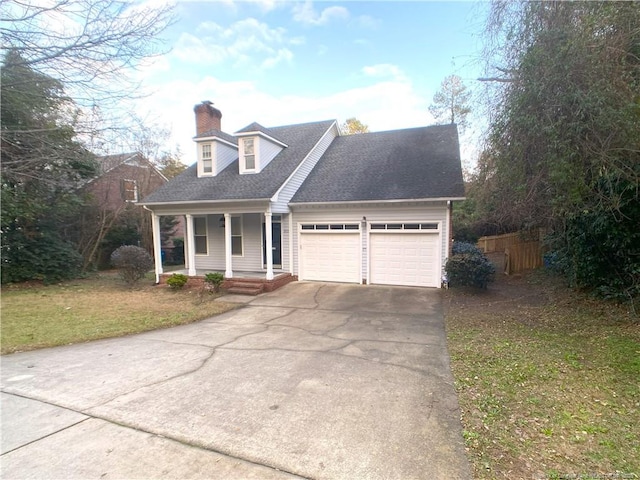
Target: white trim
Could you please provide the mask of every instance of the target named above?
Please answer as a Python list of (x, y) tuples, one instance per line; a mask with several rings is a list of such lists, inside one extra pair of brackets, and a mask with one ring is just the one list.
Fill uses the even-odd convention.
[(254, 131), (244, 132), (238, 132), (234, 133), (234, 136), (242, 138), (243, 137), (256, 136), (260, 136), (272, 142), (282, 146), (288, 149), (288, 145), (258, 130)]
[[(202, 256), (204, 257), (209, 256), (209, 228), (208, 215), (202, 215), (196, 214), (198, 215), (192, 215), (193, 223), (193, 236), (194, 252), (194, 256)], [(206, 253), (201, 253), (197, 252), (196, 243), (196, 228), (195, 222), (197, 218), (204, 218), (205, 224), (205, 239)], [(204, 235), (199, 235), (197, 236), (201, 237)]]
[(445, 253), (444, 262), (441, 262), (442, 266), (443, 274), (444, 272), (444, 266), (448, 258), (451, 245), (450, 243), (452, 239), (452, 220), (451, 215), (452, 203), (451, 201), (447, 201), (445, 221), (446, 225), (445, 231), (446, 235), (443, 241), (447, 241), (447, 247)]
[(228, 141), (220, 137), (216, 136), (210, 136), (208, 137), (193, 137), (193, 140), (197, 143), (205, 142), (210, 141), (218, 141), (225, 144), (230, 146), (236, 149), (238, 149), (238, 145)]
[[(304, 280), (304, 266), (302, 260), (302, 237), (305, 233), (318, 234), (332, 234), (353, 235), (358, 234), (360, 247), (359, 251), (358, 270), (358, 281), (353, 283), (363, 284), (363, 274), (362, 257), (363, 231), (361, 223), (357, 221), (337, 220), (327, 222), (298, 222), (297, 230), (298, 236), (297, 242), (298, 248), (298, 276), (300, 280)], [(336, 229), (332, 230), (329, 228), (325, 230), (308, 229), (302, 230), (303, 225), (339, 225), (341, 224), (358, 225), (358, 229)]]
[[(431, 221), (420, 221), (402, 220), (400, 221), (369, 221), (367, 224), (369, 233), (395, 232), (410, 233), (442, 233), (442, 222), (437, 220)], [(422, 225), (436, 225), (436, 229), (426, 228), (422, 229)], [(374, 225), (386, 225), (384, 229), (375, 228), (371, 227)], [(388, 228), (389, 225), (400, 225), (402, 228)], [(405, 228), (408, 225), (418, 225), (417, 229), (409, 228)]]
[(273, 280), (274, 276), (273, 267), (273, 255), (272, 250), (273, 246), (272, 217), (272, 213), (269, 211), (265, 213), (265, 237), (266, 243), (265, 247), (266, 267), (266, 280)]
[(435, 202), (450, 201), (465, 200), (467, 197), (436, 197), (438, 198), (394, 199), (385, 200), (381, 199), (377, 200), (365, 200), (343, 201), (312, 202), (290, 202), (290, 207), (303, 206), (325, 206), (337, 205), (341, 206), (347, 204), (361, 204), (384, 203), (402, 203), (425, 202)]
[(291, 274), (294, 275), (294, 259), (293, 242), (294, 238), (293, 223), (293, 214), (288, 212), (289, 226), (289, 243), (288, 247), (289, 253), (289, 269)]
[[(127, 203), (137, 203), (139, 199), (138, 181), (136, 179), (122, 178), (122, 192), (123, 200)], [(132, 190), (126, 190), (126, 182), (132, 182), (133, 186), (133, 196), (135, 197), (133, 200), (127, 199), (127, 192)], [(136, 167), (139, 168), (141, 167)]]
[(159, 216), (151, 212), (152, 220), (152, 230), (153, 246), (154, 256), (155, 278), (155, 283), (159, 284), (160, 280), (160, 276), (163, 272), (162, 260), (161, 237)]
[(285, 181), (282, 184), (276, 192), (270, 199), (271, 202), (277, 202), (277, 198), (290, 181), (306, 161), (311, 154), (314, 153), (317, 147), (330, 132), (334, 126), (337, 126), (337, 121), (334, 121), (312, 148), (309, 151), (302, 161), (298, 165)]
[(188, 247), (187, 249), (188, 253), (188, 276), (196, 276), (195, 255), (195, 248), (194, 235), (193, 216), (187, 213), (186, 218), (186, 239)]
[[(366, 259), (367, 267), (367, 284), (372, 284), (371, 275), (372, 253), (372, 245), (371, 236), (378, 234), (413, 234), (438, 235), (436, 250), (436, 257), (438, 269), (436, 272), (437, 278), (433, 278), (436, 286), (425, 286), (419, 288), (440, 288), (441, 284), (442, 264), (442, 243), (443, 239), (442, 222), (438, 221), (428, 222), (413, 222), (404, 220), (400, 222), (367, 222), (368, 232), (367, 242), (368, 246)], [(428, 229), (423, 230), (419, 229), (414, 230), (394, 229), (389, 230), (385, 229), (375, 230), (370, 229), (371, 223), (379, 224), (382, 223), (392, 223), (396, 224), (401, 223), (438, 223), (439, 227), (436, 231)]]
[[(241, 241), (241, 245), (242, 253), (240, 254), (234, 254), (233, 252), (231, 256), (241, 258), (245, 256), (244, 237), (244, 219), (243, 214), (235, 214), (230, 216), (231, 241), (233, 246), (233, 237), (240, 237)], [(238, 218), (240, 226), (240, 234), (233, 234), (232, 226), (233, 218)]]
[[(156, 202), (136, 203), (140, 205), (151, 206), (180, 205), (190, 205), (199, 206), (203, 204), (224, 204), (222, 203), (232, 204), (236, 202), (267, 202), (271, 199), (267, 198), (249, 198), (247, 199), (231, 199), (209, 200), (198, 200), (180, 201), (160, 202)], [(246, 212), (249, 213), (256, 213), (254, 212)]]
[(224, 213), (225, 223), (225, 229), (224, 233), (225, 243), (225, 278), (233, 278), (232, 258), (231, 229), (231, 215), (228, 213)]
[[(250, 136), (242, 138), (241, 145), (239, 149), (239, 174), (247, 174), (258, 173), (261, 171), (258, 167), (259, 155), (260, 155), (259, 148), (259, 143), (255, 136)], [(249, 141), (250, 139), (252, 143), (253, 153), (248, 155), (245, 150), (246, 150), (246, 146), (245, 142)], [(253, 167), (248, 169), (246, 162), (246, 156), (253, 156)]]

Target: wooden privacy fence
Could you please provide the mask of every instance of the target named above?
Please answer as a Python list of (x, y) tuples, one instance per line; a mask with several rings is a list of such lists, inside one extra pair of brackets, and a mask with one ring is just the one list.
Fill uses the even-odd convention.
[(541, 267), (543, 264), (543, 253), (540, 241), (532, 241), (513, 244), (505, 249), (505, 274), (512, 274)]
[(477, 245), (485, 253), (504, 252), (508, 247), (521, 241), (519, 232), (507, 234), (481, 237), (478, 241)]
[[(523, 271), (538, 268), (543, 265), (543, 249), (541, 239), (545, 233), (541, 230), (536, 232), (528, 232), (525, 234), (518, 232), (501, 235), (489, 236), (481, 237), (476, 245), (486, 253), (505, 252), (504, 273), (509, 274), (519, 273)], [(538, 240), (532, 240), (532, 237), (538, 237)]]

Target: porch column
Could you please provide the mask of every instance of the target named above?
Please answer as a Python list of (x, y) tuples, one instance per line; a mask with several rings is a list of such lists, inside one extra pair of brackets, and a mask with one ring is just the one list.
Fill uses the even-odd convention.
[(187, 246), (188, 268), (188, 276), (196, 276), (195, 255), (194, 232), (193, 216), (190, 214), (186, 214), (186, 242)]
[(225, 278), (233, 278), (232, 261), (232, 236), (231, 215), (227, 213), (224, 214), (225, 224), (225, 233), (224, 231), (225, 239)]
[(265, 212), (265, 235), (266, 243), (265, 247), (266, 253), (266, 263), (267, 269), (266, 276), (266, 280), (273, 280), (274, 276), (273, 267), (273, 255), (272, 222), (272, 212)]
[(162, 261), (161, 238), (160, 225), (159, 216), (152, 212), (152, 228), (153, 250), (154, 254), (155, 276), (155, 282), (157, 285), (160, 281), (160, 276), (163, 272)]
[(187, 236), (186, 225), (187, 223), (186, 216), (183, 215), (182, 222), (183, 220), (183, 228), (184, 226), (183, 233), (182, 231), (184, 241), (183, 242), (183, 248), (184, 268), (188, 270), (189, 264), (189, 249), (188, 251), (189, 246), (187, 240)]

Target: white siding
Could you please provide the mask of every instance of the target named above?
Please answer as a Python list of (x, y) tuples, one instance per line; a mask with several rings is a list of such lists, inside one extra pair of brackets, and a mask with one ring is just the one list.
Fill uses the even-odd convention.
[(256, 162), (257, 172), (262, 170), (272, 161), (275, 156), (283, 150), (283, 147), (272, 142), (262, 137), (258, 136), (257, 138), (256, 153)]
[[(446, 202), (437, 202), (414, 204), (408, 203), (398, 203), (362, 204), (350, 206), (308, 207), (298, 207), (293, 213), (293, 217), (295, 233), (293, 237), (293, 257), (294, 261), (293, 270), (297, 276), (299, 269), (299, 223), (346, 223), (363, 222), (363, 217), (366, 217), (367, 229), (369, 223), (403, 222), (439, 222), (440, 226), (441, 244), (441, 259), (446, 258), (448, 232), (447, 217), (447, 207)], [(368, 265), (369, 247), (367, 243), (368, 232), (365, 228), (362, 232), (362, 263), (363, 280), (368, 277)]]
[(337, 125), (335, 122), (328, 130), (297, 168), (280, 189), (274, 197), (272, 204), (272, 209), (274, 213), (285, 213), (289, 211), (288, 203), (294, 195), (332, 142), (339, 135)]
[(234, 161), (238, 158), (238, 150), (228, 145), (218, 142), (214, 142), (215, 151), (211, 153), (214, 155), (214, 170), (213, 174), (216, 175), (221, 172)]
[(289, 243), (290, 243), (289, 217), (289, 215), (282, 215), (281, 229), (282, 237), (282, 271), (288, 272), (290, 268)]

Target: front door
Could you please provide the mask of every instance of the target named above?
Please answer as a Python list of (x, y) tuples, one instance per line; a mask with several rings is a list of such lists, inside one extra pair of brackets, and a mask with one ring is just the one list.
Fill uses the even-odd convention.
[[(273, 267), (281, 267), (282, 263), (282, 250), (281, 227), (281, 221), (272, 221), (272, 241), (273, 263)], [(266, 267), (266, 242), (265, 225), (263, 222), (262, 226), (263, 250), (263, 263)]]

